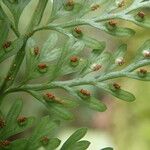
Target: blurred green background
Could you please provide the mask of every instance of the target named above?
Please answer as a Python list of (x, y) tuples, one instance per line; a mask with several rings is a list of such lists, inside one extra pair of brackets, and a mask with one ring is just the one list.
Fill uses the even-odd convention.
[[(58, 133), (58, 137), (64, 140), (77, 128), (83, 126), (90, 127), (87, 135), (85, 138), (92, 142), (89, 150), (99, 150), (104, 147), (109, 146), (114, 147), (114, 150), (150, 150), (150, 86), (149, 82), (136, 81), (129, 79), (123, 78), (118, 80), (118, 81), (124, 88), (132, 93), (136, 96), (136, 101), (131, 103), (127, 103), (117, 99), (100, 91), (96, 91), (95, 89), (90, 89), (96, 92), (94, 93), (107, 104), (108, 108), (106, 112), (100, 113), (92, 111), (82, 106), (74, 110), (75, 120), (71, 122), (63, 123)], [(89, 27), (83, 27), (83, 31), (87, 34), (98, 39), (106, 42), (107, 46), (107, 50), (113, 51), (120, 43), (128, 43), (128, 53), (126, 56), (126, 60), (127, 64), (131, 60), (139, 46), (147, 39), (150, 37), (150, 31), (136, 26), (131, 23), (124, 22), (120, 22), (121, 25), (130, 27), (136, 30), (135, 36), (128, 38), (119, 38), (111, 36), (105, 33)], [(21, 98), (24, 102), (24, 106), (22, 114), (29, 116), (32, 115), (39, 117), (47, 113), (45, 109), (38, 101), (34, 99), (29, 95), (25, 93), (14, 93), (6, 97), (5, 101), (2, 106), (2, 109), (6, 112), (10, 106), (11, 103), (17, 98)], [(19, 28), (20, 28), (20, 31), (24, 32), (35, 6), (36, 0), (33, 0), (23, 13), (21, 17)], [(41, 47), (42, 43), (48, 36), (51, 31), (45, 31), (37, 33), (34, 37), (37, 41), (39, 47)], [(0, 64), (0, 77), (4, 78), (12, 58), (6, 61), (2, 64)], [(44, 15), (43, 23), (46, 22), (50, 14), (51, 8), (51, 3), (50, 1)], [(18, 80), (22, 80), (24, 76), (24, 70), (22, 69), (18, 76)], [(10, 32), (9, 39), (13, 39), (14, 35)], [(150, 70), (150, 68), (146, 69)]]

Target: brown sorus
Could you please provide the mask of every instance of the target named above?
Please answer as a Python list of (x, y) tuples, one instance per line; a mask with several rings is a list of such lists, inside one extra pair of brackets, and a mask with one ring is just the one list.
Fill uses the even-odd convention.
[(70, 61), (73, 62), (77, 62), (78, 61), (78, 57), (76, 56), (72, 56), (71, 58), (70, 56)]
[(141, 18), (143, 19), (145, 17), (145, 13), (141, 11), (140, 12), (139, 11), (137, 15)]
[(35, 55), (39, 55), (40, 52), (39, 47), (35, 47), (34, 49), (34, 53)]
[(49, 140), (50, 139), (46, 136), (45, 136), (41, 138), (41, 142), (45, 145), (48, 144)]
[(79, 27), (75, 27), (74, 30), (77, 34), (81, 34), (82, 32), (80, 28)]
[(146, 74), (147, 72), (147, 70), (145, 69), (140, 69), (140, 71), (139, 72), (143, 74)]
[(121, 56), (121, 58), (117, 58), (116, 61), (117, 64), (121, 66), (122, 65), (126, 62), (124, 60)]
[(43, 63), (41, 64), (39, 64), (38, 67), (39, 69), (43, 69), (47, 68), (47, 65)]
[(74, 0), (67, 0), (67, 5), (69, 6), (73, 6), (74, 4)]
[(150, 50), (144, 50), (143, 53), (144, 57), (148, 57), (149, 59), (150, 55)]
[(113, 85), (114, 88), (119, 90), (121, 87), (119, 84), (115, 83)]
[(28, 119), (26, 117), (22, 116), (17, 118), (18, 123), (23, 123)]
[(1, 117), (0, 119), (0, 128), (3, 128), (5, 126), (5, 122)]
[(49, 92), (44, 95), (49, 99), (55, 99), (55, 98), (54, 94), (53, 94)]
[(111, 20), (108, 22), (110, 26), (114, 27), (118, 24), (117, 23), (115, 20)]
[(7, 49), (8, 48), (11, 46), (11, 41), (8, 41), (3, 44), (3, 48)]
[(100, 6), (99, 4), (96, 4), (92, 6), (91, 9), (93, 11), (97, 10)]
[(101, 65), (97, 64), (94, 66), (93, 67), (93, 71), (97, 71), (101, 69), (103, 67)]
[(10, 141), (6, 140), (4, 141), (0, 141), (0, 147), (5, 147), (10, 145)]
[(125, 6), (125, 1), (124, 0), (122, 1), (118, 4), (118, 8), (119, 6), (120, 8), (124, 6)]
[(88, 90), (82, 89), (81, 88), (80, 93), (86, 96), (90, 96), (91, 94)]

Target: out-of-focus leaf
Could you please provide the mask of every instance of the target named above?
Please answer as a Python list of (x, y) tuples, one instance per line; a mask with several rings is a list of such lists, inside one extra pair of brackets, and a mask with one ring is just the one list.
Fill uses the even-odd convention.
[(84, 137), (87, 132), (87, 128), (81, 128), (79, 129), (69, 137), (65, 143), (63, 145), (60, 150), (69, 150), (72, 146), (73, 145), (82, 138)]
[(50, 139), (50, 140), (48, 144), (48, 146), (47, 144), (44, 148), (47, 150), (54, 150), (60, 145), (61, 141), (57, 138), (54, 138)]
[(107, 147), (102, 149), (100, 150), (113, 150), (113, 148), (109, 147)]
[(20, 139), (13, 141), (9, 146), (9, 148), (8, 146), (9, 150), (15, 150), (13, 149), (18, 150), (23, 150), (26, 144), (27, 140), (25, 139)]
[(4, 13), (2, 8), (0, 4), (0, 20), (4, 20), (5, 16), (4, 18), (5, 14), (6, 13)]
[(74, 150), (85, 150), (89, 147), (90, 143), (89, 141), (84, 140), (82, 141), (77, 142), (73, 145), (72, 145), (71, 149)]

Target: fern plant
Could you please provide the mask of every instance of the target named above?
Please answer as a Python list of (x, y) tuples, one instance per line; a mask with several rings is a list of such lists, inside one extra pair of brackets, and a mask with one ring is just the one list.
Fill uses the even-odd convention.
[[(7, 115), (1, 112), (0, 123), (0, 149), (21, 150), (27, 149), (30, 150), (35, 150), (41, 147), (50, 150), (56, 149), (60, 145), (60, 140), (50, 133), (59, 125), (61, 121), (73, 119), (73, 115), (69, 110), (72, 108), (77, 107), (80, 102), (91, 109), (102, 112), (108, 108), (102, 101), (97, 99), (88, 88), (85, 88), (86, 85), (96, 87), (103, 90), (112, 95), (127, 102), (131, 102), (135, 100), (135, 96), (131, 93), (122, 89), (121, 85), (111, 80), (116, 78), (125, 77), (132, 78), (137, 80), (150, 81), (150, 73), (141, 67), (146, 66), (150, 64), (150, 40), (145, 41), (139, 49), (130, 63), (126, 63), (125, 58), (127, 51), (127, 45), (123, 44), (119, 45), (117, 50), (112, 53), (105, 50), (107, 41), (99, 41), (87, 35), (82, 26), (91, 26), (107, 33), (113, 36), (122, 37), (127, 37), (134, 36), (135, 32), (132, 28), (121, 27), (118, 20), (128, 21), (144, 28), (150, 28), (150, 20), (149, 15), (150, 1), (134, 0), (130, 2), (115, 0), (54, 0), (51, 2), (52, 8), (49, 13), (49, 17), (46, 23), (41, 22), (45, 10), (48, 5), (49, 0), (37, 0), (35, 8), (27, 28), (25, 32), (19, 30), (19, 26), (20, 18), (24, 10), (32, 1), (30, 0), (0, 0), (0, 24), (1, 28), (0, 33), (0, 64), (14, 55), (13, 60), (6, 77), (1, 77), (0, 82), (0, 105), (4, 101), (6, 95), (17, 92), (27, 92), (43, 104), (46, 108), (50, 115), (39, 120), (32, 117), (18, 117), (22, 108), (22, 101), (18, 100), (13, 104)], [(88, 148), (90, 143), (81, 139), (86, 134), (87, 128), (81, 128), (71, 135), (59, 150), (84, 150)], [(34, 34), (45, 30), (51, 30), (49, 37), (40, 48), (35, 39)], [(12, 141), (8, 141), (10, 137), (31, 128), (32, 126), (33, 132), (27, 137), (22, 137)], [(18, 73), (24, 60), (26, 61), (26, 69), (24, 78), (20, 83), (16, 82)], [(61, 89), (68, 93), (70, 96), (63, 97), (55, 93), (56, 89)], [(11, 41), (7, 40), (10, 31), (14, 33), (16, 37)], [(31, 82), (37, 79), (46, 77), (47, 80), (40, 83)], [(90, 49), (89, 53), (81, 57), (81, 52), (85, 52), (86, 48)], [(71, 79), (65, 80), (61, 79), (67, 75), (71, 75)], [(63, 41), (63, 45), (59, 45), (59, 40)], [(112, 150), (109, 147), (102, 150)]]

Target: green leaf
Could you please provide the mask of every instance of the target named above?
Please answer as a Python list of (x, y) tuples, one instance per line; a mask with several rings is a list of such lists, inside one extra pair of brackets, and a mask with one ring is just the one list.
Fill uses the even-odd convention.
[(5, 14), (0, 4), (0, 20), (3, 20), (4, 22)]
[(62, 67), (64, 68), (61, 68), (61, 75), (65, 75), (73, 73), (77, 73), (77, 76), (83, 69), (84, 68), (85, 68), (87, 64), (87, 61), (83, 59), (81, 59), (79, 60), (79, 64), (76, 66), (75, 67), (71, 65), (69, 58), (67, 63), (69, 63)]
[(48, 62), (56, 60), (61, 54), (61, 48), (57, 48), (53, 49), (50, 51), (46, 53), (44, 53), (42, 57), (44, 58), (41, 58), (41, 62)]
[(129, 28), (117, 27), (115, 27), (117, 28), (111, 31), (107, 29), (105, 31), (110, 34), (114, 36), (125, 37), (129, 37), (134, 35), (135, 33), (135, 31)]
[(71, 150), (85, 150), (89, 147), (90, 143), (89, 141), (83, 140), (84, 141), (80, 141), (76, 143), (73, 145), (72, 144)]
[(72, 146), (73, 145), (82, 138), (84, 137), (87, 132), (87, 128), (81, 128), (79, 129), (68, 138), (66, 142), (65, 142), (60, 150), (70, 150), (70, 149)]
[(65, 106), (67, 108), (74, 108), (78, 106), (77, 101), (76, 103), (75, 99), (73, 100), (67, 99), (69, 98), (62, 97), (61, 98), (63, 101), (63, 106)]
[(83, 35), (82, 40), (86, 45), (88, 47), (92, 49), (101, 50), (102, 52), (105, 48), (106, 47), (105, 42), (101, 42), (93, 38), (85, 36), (84, 37)]
[(130, 78), (143, 81), (150, 81), (150, 73), (146, 73), (146, 75), (144, 77), (140, 77), (138, 74), (138, 72), (132, 72), (134, 73), (129, 73), (126, 75), (129, 79)]
[(17, 39), (13, 42), (12, 43), (10, 46), (11, 47), (6, 48), (8, 49), (2, 48), (0, 51), (0, 63), (4, 61), (6, 59), (12, 56), (18, 52), (23, 46), (25, 38), (26, 37), (19, 37), (21, 38)]
[(41, 141), (40, 141), (42, 137), (46, 136), (50, 133), (54, 131), (53, 130), (59, 125), (56, 122), (52, 121), (51, 121), (49, 116), (47, 116), (43, 117), (39, 122), (38, 120), (37, 125), (35, 129), (34, 130), (33, 134), (31, 136), (28, 140), (28, 142), (27, 142), (25, 147), (24, 150), (28, 149), (29, 150), (34, 150), (40, 147), (41, 145)]
[(21, 111), (23, 106), (23, 102), (20, 100), (16, 100), (10, 109), (6, 117), (7, 123), (9, 126), (10, 126), (15, 123), (17, 118), (19, 115)]
[(20, 17), (24, 9), (28, 4), (31, 0), (18, 0), (20, 1), (17, 0), (13, 2), (11, 2), (8, 0), (3, 0), (3, 2), (10, 10), (14, 17), (14, 19), (16, 27), (17, 27)]
[(149, 20), (147, 19), (142, 22), (135, 21), (133, 22), (139, 26), (146, 28), (150, 28), (150, 18)]
[(114, 51), (113, 57), (116, 58), (120, 57), (124, 57), (125, 54), (127, 50), (127, 44), (121, 44), (115, 52)]
[(47, 150), (54, 150), (60, 145), (61, 141), (57, 138), (54, 138), (50, 139), (50, 140), (47, 146), (43, 148), (45, 148)]
[(109, 147), (101, 149), (102, 150), (113, 150), (113, 148)]
[(27, 32), (32, 31), (32, 29), (36, 26), (40, 24), (43, 14), (47, 4), (48, 0), (39, 0), (39, 1), (33, 15), (32, 16), (28, 30), (30, 30)]
[(10, 109), (6, 117), (6, 125), (3, 129), (3, 130), (0, 131), (0, 137), (1, 139), (5, 139), (15, 134), (17, 134), (27, 129), (32, 126), (35, 120), (33, 117), (28, 117), (26, 121), (26, 124), (25, 124), (21, 126), (18, 124), (17, 119), (21, 111), (23, 103), (21, 102), (23, 101), (18, 100), (16, 101), (15, 102)]
[(136, 19), (137, 15), (136, 17), (132, 15), (128, 14), (128, 15), (122, 17), (122, 19), (125, 19), (129, 21), (134, 23), (135, 24), (144, 28), (150, 28), (150, 18), (146, 16), (144, 18), (142, 21), (137, 21)]
[(35, 120), (35, 118), (33, 117), (28, 117), (26, 121), (27, 121), (25, 124), (25, 125), (20, 126), (17, 121), (17, 117), (14, 121), (16, 121), (12, 123), (14, 124), (9, 125), (11, 124), (6, 125), (6, 126), (2, 132), (0, 137), (1, 139), (5, 139), (9, 137), (22, 132), (29, 128), (34, 124)]
[(96, 85), (97, 87), (102, 89), (116, 97), (122, 100), (129, 102), (131, 102), (135, 100), (135, 96), (129, 92), (125, 91), (121, 89), (118, 89), (117, 91), (117, 89), (113, 91), (112, 89), (111, 91), (111, 86), (114, 86), (110, 84), (111, 85), (104, 83), (97, 83)]
[(10, 149), (8, 150), (23, 150), (27, 141), (26, 139), (18, 139), (12, 142), (11, 143), (8, 148)]
[(56, 18), (57, 18), (58, 13), (63, 6), (63, 0), (59, 1), (61, 0), (54, 0), (53, 2), (52, 13), (51, 11), (51, 16), (50, 20), (52, 20)]
[(71, 56), (80, 54), (81, 51), (82, 53), (83, 49), (84, 51), (85, 45), (84, 41), (79, 40), (76, 42), (75, 43), (70, 50), (68, 55)]
[(52, 103), (54, 104), (49, 105), (49, 111), (53, 113), (59, 117), (60, 118), (64, 120), (72, 120), (74, 118), (71, 112), (70, 112), (63, 106), (61, 105), (63, 104), (56, 104)]
[(96, 28), (106, 32), (110, 34), (111, 35), (119, 37), (129, 37), (134, 35), (135, 33), (135, 31), (129, 28), (119, 27), (117, 26), (113, 28), (115, 29), (111, 29), (111, 30), (106, 27), (109, 25), (105, 24), (104, 25), (100, 23), (96, 23), (91, 21), (88, 21), (88, 24)]
[(36, 47), (36, 43), (34, 39), (33, 38), (29, 38), (27, 43), (26, 54), (26, 58), (25, 56), (26, 60), (26, 76), (30, 78), (30, 76), (33, 76), (31, 74), (33, 73), (35, 65), (36, 66), (37, 66), (39, 57), (35, 57), (34, 53), (33, 50), (34, 52), (34, 47)]
[(8, 25), (8, 23), (4, 21), (1, 21), (0, 19), (0, 30), (1, 28), (0, 33), (1, 36), (0, 41), (0, 49), (2, 49), (2, 46), (6, 40), (8, 35), (9, 30)]
[(72, 120), (73, 118), (73, 117), (72, 113), (68, 111), (66, 107), (68, 107), (64, 104), (60, 104), (56, 102), (51, 102), (53, 103), (49, 102), (48, 103), (43, 99), (43, 95), (35, 91), (28, 91), (31, 95), (44, 104), (50, 113), (54, 113), (56, 115), (60, 118), (64, 120)]
[[(110, 64), (111, 58), (112, 57), (111, 53), (107, 51), (103, 51), (101, 54), (101, 51), (99, 55), (99, 53), (96, 49), (93, 55), (93, 51), (90, 57), (87, 62), (87, 65), (82, 72), (82, 74), (91, 76), (95, 77), (93, 76), (101, 76), (102, 73), (106, 71), (106, 70)], [(93, 71), (93, 66), (96, 66), (94, 65), (99, 65), (103, 68), (100, 68), (100, 71)]]
[(58, 37), (56, 33), (51, 33), (49, 37), (45, 43), (44, 44), (41, 51), (40, 60), (42, 62), (48, 62), (56, 59), (56, 57), (57, 59), (61, 51), (59, 50), (61, 49), (56, 49), (52, 50), (56, 45), (58, 41)]
[(97, 111), (102, 112), (106, 111), (107, 108), (106, 105), (99, 100), (95, 99), (97, 98), (91, 97), (89, 99), (85, 99), (84, 102), (84, 104), (85, 102), (87, 106), (92, 109)]
[(60, 57), (59, 57), (57, 62), (54, 68), (52, 76), (50, 77), (50, 81), (55, 79), (60, 75), (61, 71), (61, 69), (59, 68), (63, 67), (65, 57), (68, 55), (68, 52), (73, 45), (74, 43), (74, 39), (70, 38), (66, 44), (64, 46), (61, 51), (61, 53)]
[[(116, 62), (116, 59), (120, 59), (124, 59), (124, 57), (126, 53), (127, 49), (127, 45), (125, 44), (121, 44), (115, 52), (113, 52), (112, 56), (110, 58), (110, 63), (108, 68), (107, 68), (109, 71), (114, 69), (119, 66)], [(121, 60), (123, 61), (125, 60)]]
[(144, 58), (143, 52), (145, 51), (143, 50), (148, 50), (149, 52), (150, 46), (150, 39), (146, 40), (142, 46), (137, 50), (137, 53), (135, 59), (132, 61), (135, 62), (139, 61), (139, 60)]

